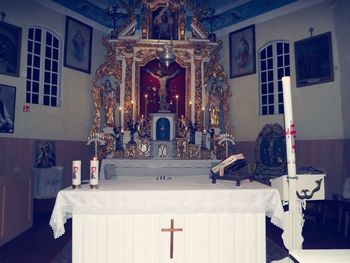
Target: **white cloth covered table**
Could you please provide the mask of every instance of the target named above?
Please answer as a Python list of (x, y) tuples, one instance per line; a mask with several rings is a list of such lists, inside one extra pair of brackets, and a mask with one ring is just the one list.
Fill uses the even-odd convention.
[[(221, 250), (217, 247), (221, 239), (226, 231), (225, 227), (246, 236), (247, 244), (240, 238), (235, 242), (245, 244), (240, 250), (245, 250), (246, 260), (238, 259), (234, 262), (266, 262), (262, 253), (265, 253), (265, 215), (271, 217), (271, 222), (280, 227), (283, 227), (283, 210), (279, 194), (277, 190), (255, 182), (243, 181), (240, 187), (236, 187), (234, 182), (218, 180), (216, 184), (212, 184), (207, 175), (196, 176), (165, 177), (165, 180), (158, 180), (154, 177), (120, 177), (116, 180), (101, 183), (98, 190), (90, 190), (88, 185), (83, 185), (82, 189), (76, 190), (68, 188), (59, 192), (50, 222), (55, 239), (64, 234), (64, 225), (67, 219), (73, 216), (73, 262), (94, 262), (98, 257), (98, 262), (163, 262), (196, 262), (198, 255), (203, 254), (197, 251), (199, 248), (191, 248), (192, 244), (205, 246), (202, 242), (214, 242), (217, 251)], [(174, 253), (179, 261), (165, 261), (169, 257), (167, 252), (159, 258), (150, 253), (169, 243), (168, 238), (158, 229), (158, 225), (169, 227), (168, 219), (175, 219), (175, 227), (185, 225), (182, 236), (186, 236), (185, 240), (194, 241), (176, 241), (178, 248)], [(88, 259), (85, 252), (77, 252), (83, 249), (90, 252), (103, 243), (108, 246), (107, 240), (120, 237), (124, 235), (123, 240), (114, 240), (112, 249), (99, 248)], [(220, 252), (210, 252), (210, 256), (220, 257), (220, 263), (232, 262), (232, 257), (237, 257), (237, 250), (232, 249), (230, 256)], [(148, 229), (155, 229), (156, 236), (151, 238), (155, 242), (139, 241), (149, 237)], [(100, 237), (101, 233), (108, 233), (109, 226), (117, 232), (110, 237)], [(239, 225), (248, 222), (246, 228), (251, 229), (250, 234), (245, 234)], [(124, 257), (135, 247), (140, 251), (134, 253), (132, 259)], [(190, 251), (198, 254), (190, 256), (188, 252), (180, 252), (181, 245), (185, 249), (190, 247)], [(198, 229), (197, 225), (207, 225), (208, 233)], [(229, 237), (229, 241), (223, 243), (223, 249), (235, 241)], [(119, 241), (121, 248), (119, 254), (113, 251)], [(260, 255), (254, 256), (254, 246), (258, 247)], [(216, 234), (215, 226), (217, 225), (224, 234)], [(129, 224), (134, 223), (138, 231), (131, 229)], [(124, 236), (129, 229), (133, 238)], [(143, 251), (146, 255), (140, 259), (136, 259)], [(214, 262), (206, 257), (201, 262)], [(90, 236), (89, 242), (82, 241), (86, 236)], [(233, 221), (237, 224), (236, 228), (229, 226)], [(147, 248), (142, 251), (141, 244), (147, 244)], [(79, 232), (78, 237), (75, 243), (75, 231)], [(175, 233), (175, 238), (180, 238), (181, 234)], [(90, 224), (88, 230), (82, 228)], [(139, 233), (146, 230), (145, 236)], [(258, 215), (250, 219), (249, 215)], [(85, 234), (91, 230), (94, 234)], [(155, 247), (148, 248), (152, 243)], [(153, 226), (153, 220), (157, 226)]]

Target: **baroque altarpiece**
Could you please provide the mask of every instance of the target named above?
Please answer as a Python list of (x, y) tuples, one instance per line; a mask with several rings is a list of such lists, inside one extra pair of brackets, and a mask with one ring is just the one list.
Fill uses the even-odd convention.
[(127, 9), (128, 19), (121, 27), (104, 37), (102, 41), (107, 50), (104, 63), (99, 66), (94, 77), (92, 91), (95, 113), (94, 121), (90, 136), (102, 138), (106, 143), (99, 146), (98, 154), (100, 158), (149, 158), (202, 159), (217, 158), (227, 150), (227, 144), (234, 144), (229, 117), (229, 103), (231, 95), (226, 73), (219, 62), (219, 54), (222, 47), (222, 41), (209, 41), (209, 34), (200, 21), (201, 10), (198, 10), (185, 1), (164, 1), (160, 0), (150, 1), (141, 2), (141, 12), (137, 16), (132, 7)]

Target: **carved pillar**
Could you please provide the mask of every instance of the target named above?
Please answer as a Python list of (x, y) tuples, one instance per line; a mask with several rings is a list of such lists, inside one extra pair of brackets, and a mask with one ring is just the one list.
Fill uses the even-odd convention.
[(202, 116), (202, 96), (201, 77), (202, 69), (201, 71), (202, 60), (200, 59), (196, 59), (196, 57), (194, 61), (195, 67), (195, 100), (194, 104), (195, 114), (195, 122), (196, 122), (201, 126), (203, 121)]

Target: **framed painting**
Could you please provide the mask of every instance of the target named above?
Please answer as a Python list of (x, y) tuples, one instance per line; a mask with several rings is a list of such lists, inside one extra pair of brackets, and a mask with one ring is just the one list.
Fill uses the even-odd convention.
[(0, 21), (0, 44), (1, 42), (0, 49), (0, 74), (8, 75), (17, 77), (19, 76), (20, 64), (21, 44), (22, 28)]
[(252, 25), (230, 33), (229, 36), (229, 48), (230, 70), (230, 78), (233, 78), (251, 74), (253, 74), (256, 72), (255, 53), (255, 25)]
[(53, 141), (35, 141), (35, 162), (34, 167), (39, 168), (49, 168), (56, 165), (55, 148), (55, 142)]
[(14, 125), (15, 109), (16, 91), (16, 87), (0, 84), (0, 133), (13, 133), (14, 131)]
[(326, 33), (322, 34), (298, 41), (294, 42), (295, 52), (296, 76), (296, 86), (300, 87), (318, 84), (321, 83), (330, 82), (334, 80), (332, 46), (331, 31)]
[(64, 66), (84, 72), (89, 73), (91, 72), (91, 63), (92, 41), (92, 27), (89, 26), (80, 22), (79, 21), (67, 16), (66, 18), (65, 43)]

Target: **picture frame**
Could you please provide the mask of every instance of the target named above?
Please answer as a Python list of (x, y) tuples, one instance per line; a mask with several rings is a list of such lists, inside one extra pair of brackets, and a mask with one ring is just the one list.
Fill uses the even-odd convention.
[(230, 74), (230, 78), (234, 78), (252, 74), (256, 73), (256, 65), (255, 42), (255, 25), (251, 25), (236, 31), (229, 33), (229, 54)]
[(34, 167), (39, 168), (48, 168), (52, 167), (56, 165), (56, 148), (55, 141), (45, 140), (41, 140), (39, 141), (35, 141), (35, 145), (34, 154), (35, 158), (34, 163)]
[(0, 133), (14, 133), (15, 114), (16, 92), (16, 87), (2, 84), (0, 84)]
[(305, 39), (294, 42), (295, 54), (296, 76), (296, 86), (301, 87), (313, 85), (321, 83), (330, 82), (334, 80), (333, 64), (332, 45), (332, 39), (331, 32), (328, 32), (318, 35)]
[(0, 40), (1, 44), (0, 57), (0, 74), (12, 76), (19, 77), (20, 67), (21, 46), (22, 28), (17, 26), (0, 21)]
[(73, 18), (66, 16), (65, 41), (64, 66), (70, 68), (81, 71), (87, 73), (91, 73), (91, 61), (92, 43), (93, 31), (91, 27)]

